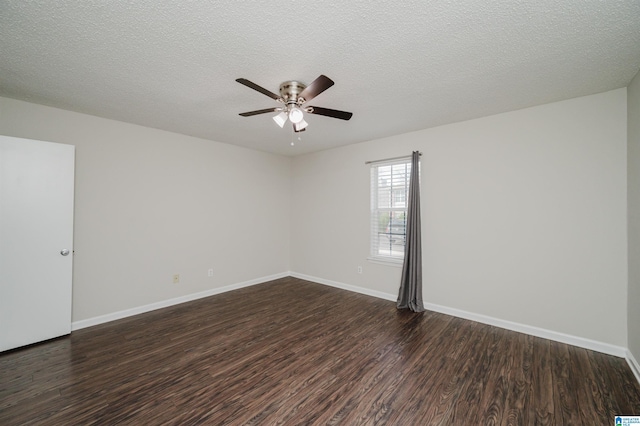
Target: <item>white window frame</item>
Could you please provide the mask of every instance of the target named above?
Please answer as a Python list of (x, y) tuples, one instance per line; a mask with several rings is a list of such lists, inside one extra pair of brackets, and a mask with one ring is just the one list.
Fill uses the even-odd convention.
[[(411, 157), (409, 157), (370, 163), (370, 254), (368, 261), (401, 267), (404, 260), (404, 249), (400, 255), (392, 249), (399, 246), (393, 244), (391, 236), (394, 230), (390, 224), (393, 214), (403, 217), (405, 228), (404, 240), (406, 241), (406, 219), (408, 204), (408, 196), (411, 167)], [(386, 173), (391, 173), (389, 185), (384, 188), (380, 186), (379, 172), (387, 168)], [(389, 213), (389, 220), (386, 232), (381, 232), (380, 214)], [(399, 202), (394, 202), (394, 196), (400, 188), (404, 190)], [(387, 202), (380, 203), (380, 197), (389, 197)], [(381, 244), (389, 247), (388, 254), (381, 248)]]

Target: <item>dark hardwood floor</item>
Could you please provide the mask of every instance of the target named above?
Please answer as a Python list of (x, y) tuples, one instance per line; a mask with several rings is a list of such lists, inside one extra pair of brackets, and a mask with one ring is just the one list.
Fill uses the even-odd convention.
[(179, 425), (206, 424), (253, 425), (366, 424), (415, 425), (543, 424), (612, 425), (615, 414), (640, 414), (640, 387), (623, 359), (437, 313), (414, 314), (396, 310), (394, 303), (292, 278), (286, 278), (74, 332), (70, 336), (0, 354), (0, 425), (44, 424), (49, 425)]

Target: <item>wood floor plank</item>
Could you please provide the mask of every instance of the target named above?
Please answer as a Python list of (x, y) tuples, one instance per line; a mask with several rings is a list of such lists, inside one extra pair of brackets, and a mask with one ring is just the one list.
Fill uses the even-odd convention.
[(530, 423), (527, 404), (530, 381), (528, 374), (529, 365), (525, 364), (526, 336), (522, 334), (513, 335), (509, 334), (508, 338), (512, 345), (508, 349), (506, 361), (504, 365), (502, 374), (506, 379), (508, 390), (505, 406), (505, 413), (502, 424), (505, 425), (525, 425)]
[(394, 303), (293, 278), (286, 278), (73, 332), (70, 336), (0, 354), (0, 425), (202, 425), (362, 425), (591, 424), (608, 422), (616, 414), (640, 414), (640, 387), (623, 359), (433, 312), (415, 313), (396, 310)]
[(553, 376), (553, 382), (554, 416), (557, 423), (572, 425), (578, 425), (583, 424), (579, 410), (579, 402), (576, 393), (575, 387), (579, 383), (580, 379), (572, 374), (572, 362), (568, 345), (551, 342), (550, 346), (551, 350), (551, 357)]
[(602, 404), (608, 418), (621, 414), (634, 415), (640, 411), (640, 391), (632, 373), (626, 364), (626, 361), (620, 358), (610, 357), (603, 354), (591, 351), (587, 351), (591, 367), (591, 372), (594, 376), (595, 382), (592, 390), (592, 394), (598, 405)]

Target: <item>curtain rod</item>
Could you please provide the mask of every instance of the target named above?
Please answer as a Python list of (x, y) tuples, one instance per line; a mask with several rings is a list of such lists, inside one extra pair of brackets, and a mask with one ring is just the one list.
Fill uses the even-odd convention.
[[(369, 164), (387, 161), (398, 160), (400, 159), (411, 158), (412, 155), (405, 155), (407, 156), (402, 156), (390, 158), (383, 159), (370, 161), (366, 161), (365, 164)], [(422, 154), (420, 151), (419, 153), (420, 157)]]

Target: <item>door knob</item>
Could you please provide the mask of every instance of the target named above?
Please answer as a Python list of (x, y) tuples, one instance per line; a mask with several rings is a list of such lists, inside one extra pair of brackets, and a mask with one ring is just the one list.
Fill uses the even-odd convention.
[(62, 256), (66, 256), (70, 253), (69, 249), (62, 249), (60, 252), (60, 253)]

